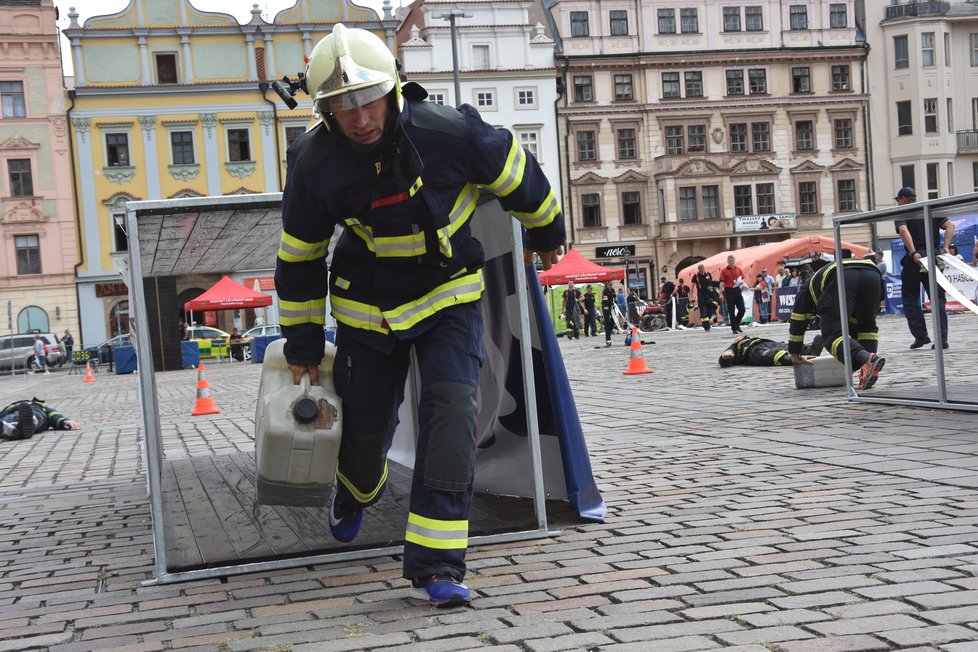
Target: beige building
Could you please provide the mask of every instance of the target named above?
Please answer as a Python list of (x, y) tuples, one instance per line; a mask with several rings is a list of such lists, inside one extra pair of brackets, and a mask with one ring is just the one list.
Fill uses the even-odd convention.
[(36, 331), (63, 333), (67, 328), (77, 335), (78, 313), (73, 270), (78, 261), (68, 139), (66, 131), (65, 102), (55, 9), (52, 0), (0, 0), (0, 105), (0, 205), (0, 333)]
[[(614, 0), (599, 5), (581, 0), (558, 0), (551, 10), (560, 38), (559, 65), (566, 89), (559, 104), (561, 145), (565, 148), (565, 212), (573, 245), (591, 260), (620, 266), (627, 251), (633, 276), (630, 283), (644, 293), (654, 292), (659, 277), (674, 278), (677, 267), (692, 257), (705, 257), (724, 250), (805, 235), (831, 235), (832, 216), (868, 208), (865, 136), (867, 96), (863, 70), (866, 48), (857, 29), (854, 2), (802, 1), (707, 2), (694, 0), (681, 3)], [(869, 229), (849, 233), (852, 240), (869, 243)]]

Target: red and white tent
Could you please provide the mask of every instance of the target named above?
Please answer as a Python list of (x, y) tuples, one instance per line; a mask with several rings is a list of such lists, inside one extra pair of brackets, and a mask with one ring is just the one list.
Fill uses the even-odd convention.
[(624, 270), (607, 268), (592, 262), (585, 258), (574, 249), (570, 249), (559, 262), (549, 270), (543, 271), (538, 274), (541, 285), (561, 285), (571, 281), (578, 283), (602, 282), (609, 280), (624, 280)]
[(202, 294), (184, 304), (184, 310), (191, 311), (218, 310), (262, 307), (271, 305), (274, 299), (269, 295), (249, 289), (225, 275), (221, 280)]

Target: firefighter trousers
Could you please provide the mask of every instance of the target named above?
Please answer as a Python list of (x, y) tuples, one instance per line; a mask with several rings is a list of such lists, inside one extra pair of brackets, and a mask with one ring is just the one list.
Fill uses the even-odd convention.
[(484, 358), (481, 301), (451, 307), (435, 317), (437, 323), (415, 338), (397, 340), (389, 352), (380, 351), (339, 327), (333, 373), (337, 392), (343, 401), (343, 432), (337, 470), (337, 500), (346, 507), (367, 507), (380, 499), (388, 475), (387, 454), (392, 442), (413, 351), (420, 377), (416, 450), (404, 550), (403, 574), (406, 579), (446, 574), (460, 580), (464, 577), (475, 450), (476, 401), (480, 367)]
[(849, 326), (850, 350), (853, 369), (857, 369), (869, 359), (869, 354), (877, 352), (879, 340), (876, 318), (881, 295), (880, 275), (877, 270), (845, 267), (846, 302), (844, 308), (840, 308), (837, 288), (833, 286), (822, 293), (817, 304), (817, 313), (820, 317), (823, 342), (833, 356), (844, 364), (844, 356), (842, 326), (842, 310)]

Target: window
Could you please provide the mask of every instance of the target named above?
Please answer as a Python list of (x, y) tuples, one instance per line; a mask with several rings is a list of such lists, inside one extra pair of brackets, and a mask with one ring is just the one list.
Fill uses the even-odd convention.
[(170, 133), (171, 146), (172, 150), (172, 160), (174, 165), (191, 165), (195, 164), (193, 133), (190, 131), (175, 131)]
[(814, 150), (814, 123), (810, 120), (800, 120), (795, 123), (795, 150)]
[(856, 199), (855, 180), (849, 179), (841, 179), (837, 181), (837, 190), (838, 208), (839, 212), (852, 212), (856, 210)]
[(719, 199), (718, 186), (702, 186), (701, 191), (703, 214), (704, 219), (714, 219), (719, 217)]
[(741, 24), (740, 7), (723, 7), (723, 31), (728, 32), (737, 32), (741, 31)]
[(681, 8), (680, 13), (681, 18), (680, 25), (681, 33), (699, 33), (697, 8)]
[(687, 128), (688, 143), (687, 152), (706, 152), (706, 129), (705, 125), (692, 125)]
[(810, 68), (806, 66), (807, 67), (794, 67), (791, 69), (792, 79), (792, 92), (797, 93), (806, 93), (811, 92)]
[(130, 165), (128, 145), (128, 134), (124, 133), (108, 133), (105, 135), (106, 151), (106, 159), (108, 167), (126, 167)]
[(746, 31), (764, 31), (762, 8), (761, 6), (747, 6), (745, 9), (745, 25)]
[(847, 7), (845, 3), (830, 3), (830, 28), (846, 28), (848, 23), (847, 12)]
[(769, 123), (763, 122), (752, 123), (751, 127), (752, 131), (753, 152), (763, 152), (770, 151), (771, 147), (770, 140), (770, 127)]
[(909, 54), (908, 37), (904, 35), (894, 37), (894, 46), (895, 68), (898, 69), (904, 69), (909, 68)]
[(4, 81), (0, 83), (0, 101), (2, 101), (2, 114), (3, 118), (22, 118), (26, 117), (26, 107), (23, 86), (23, 82), (19, 81)]
[(973, 190), (978, 193), (978, 160), (972, 163), (973, 186)]
[(229, 162), (251, 162), (250, 147), (250, 134), (248, 128), (238, 128), (236, 129), (228, 129), (227, 133), (228, 145), (228, 158)]
[[(285, 136), (286, 146), (290, 145), (305, 133), (305, 126), (285, 126)], [(429, 102), (431, 97), (429, 94)]]
[(703, 77), (701, 71), (684, 72), (686, 95), (686, 97), (703, 97)]
[(113, 235), (113, 253), (120, 253), (128, 251), (128, 237), (126, 232), (122, 225), (124, 224), (126, 218), (124, 213), (120, 214), (110, 216), (112, 221)]
[(532, 108), (536, 106), (535, 89), (518, 89), (516, 94), (517, 100), (517, 108)]
[(970, 66), (974, 67), (978, 67), (978, 33), (971, 33), (969, 36), (969, 54)]
[(738, 185), (733, 187), (734, 195), (734, 208), (736, 216), (754, 215), (753, 206), (752, 187), (748, 185)]
[(946, 32), (944, 34), (944, 65), (948, 67), (952, 66), (951, 61), (951, 34)]
[(729, 125), (730, 145), (730, 152), (748, 152), (747, 124), (743, 123)]
[(938, 163), (926, 163), (926, 171), (928, 195), (928, 199), (934, 199), (939, 197)]
[(954, 133), (955, 129), (954, 128), (953, 102), (953, 98), (946, 98), (946, 109), (947, 133)]
[(658, 32), (661, 34), (676, 34), (675, 10), (670, 8), (666, 9), (661, 8), (657, 10), (658, 22)]
[(803, 181), (798, 183), (799, 205), (799, 213), (806, 215), (816, 214), (818, 212), (817, 205), (817, 183), (814, 181)]
[(429, 92), (428, 96), (425, 100), (434, 104), (444, 105), (446, 97), (445, 93), (441, 92)]
[(832, 75), (832, 91), (850, 91), (850, 69), (849, 65), (833, 65), (831, 69)]
[(896, 103), (898, 128), (898, 135), (912, 135), (913, 131), (912, 120), (911, 101), (901, 101)]
[(618, 159), (636, 159), (636, 130), (632, 128), (617, 129)]
[(596, 193), (588, 193), (582, 195), (581, 200), (582, 204), (583, 222), (584, 227), (601, 227), (600, 200), (600, 195)]
[(694, 220), (698, 219), (696, 187), (679, 187), (679, 220)]
[(677, 98), (681, 96), (680, 88), (679, 73), (677, 72), (664, 72), (662, 75), (662, 94), (663, 98)]
[(628, 191), (622, 193), (622, 211), (623, 223), (626, 225), (638, 225), (642, 223), (641, 207), (640, 198), (640, 193), (636, 191)]
[(612, 36), (623, 36), (628, 35), (628, 25), (627, 12), (624, 10), (610, 10), (610, 32)]
[(952, 196), (955, 194), (954, 189), (954, 185), (953, 162), (946, 162), (946, 170), (948, 182), (948, 195)]
[(596, 161), (596, 153), (595, 132), (590, 130), (583, 131), (578, 131), (576, 135), (577, 139), (577, 145), (578, 161)]
[(916, 188), (917, 186), (915, 179), (915, 169), (914, 165), (906, 165), (900, 167), (901, 177), (901, 182), (900, 187), (912, 187)]
[(570, 11), (571, 31), (571, 37), (585, 37), (589, 36), (589, 31), (588, 14), (584, 11)]
[(174, 84), (178, 83), (177, 73), (176, 54), (155, 54), (157, 84)]
[(11, 197), (33, 197), (33, 189), (31, 163), (30, 159), (9, 159), (7, 163), (8, 167)]
[(491, 68), (489, 45), (472, 45), (472, 68), (482, 70)]
[(749, 87), (749, 91), (751, 95), (763, 94), (767, 94), (766, 77), (766, 69), (751, 69), (748, 71)]
[(807, 7), (803, 5), (791, 5), (789, 8), (789, 24), (791, 30), (808, 30)]
[(728, 96), (743, 95), (745, 94), (744, 76), (743, 70), (726, 70), (726, 93)]
[(579, 76), (574, 76), (574, 94), (576, 102), (581, 102), (592, 101), (593, 97), (592, 86), (592, 77), (588, 75), (583, 75)]
[(848, 119), (838, 119), (834, 120), (834, 147), (838, 149), (853, 148), (853, 120)]
[(536, 131), (519, 131), (519, 137), (521, 146), (530, 152), (533, 156), (539, 160), (539, 133)]
[(632, 100), (633, 98), (632, 74), (616, 74), (614, 77), (614, 83), (615, 101), (621, 101)]
[(935, 35), (933, 32), (921, 33), (921, 65), (925, 67), (931, 67), (935, 65)]
[(477, 108), (488, 109), (494, 109), (495, 107), (494, 91), (486, 89), (475, 91), (475, 104)]
[(665, 129), (666, 151), (667, 155), (681, 155), (685, 153), (684, 130), (682, 126), (667, 126)]
[(756, 185), (757, 209), (759, 214), (771, 214), (776, 212), (775, 202), (774, 187), (774, 183), (762, 183)]
[(33, 235), (14, 235), (17, 266), (18, 275), (41, 274), (41, 266), (39, 244), (39, 236), (35, 234)]
[(926, 134), (934, 134), (938, 133), (937, 100), (936, 98), (925, 98), (923, 101), (924, 125)]

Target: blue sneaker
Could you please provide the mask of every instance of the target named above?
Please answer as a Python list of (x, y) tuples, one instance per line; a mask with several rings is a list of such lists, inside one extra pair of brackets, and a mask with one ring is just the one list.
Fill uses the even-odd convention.
[(329, 509), (328, 522), (329, 528), (334, 538), (341, 542), (350, 542), (356, 537), (362, 524), (364, 509), (356, 509), (351, 511), (337, 506), (337, 493), (334, 492)]
[(421, 600), (428, 600), (434, 607), (451, 607), (468, 605), (472, 599), (471, 593), (467, 586), (450, 576), (432, 576), (423, 578), (413, 578), (412, 587), (408, 597)]

